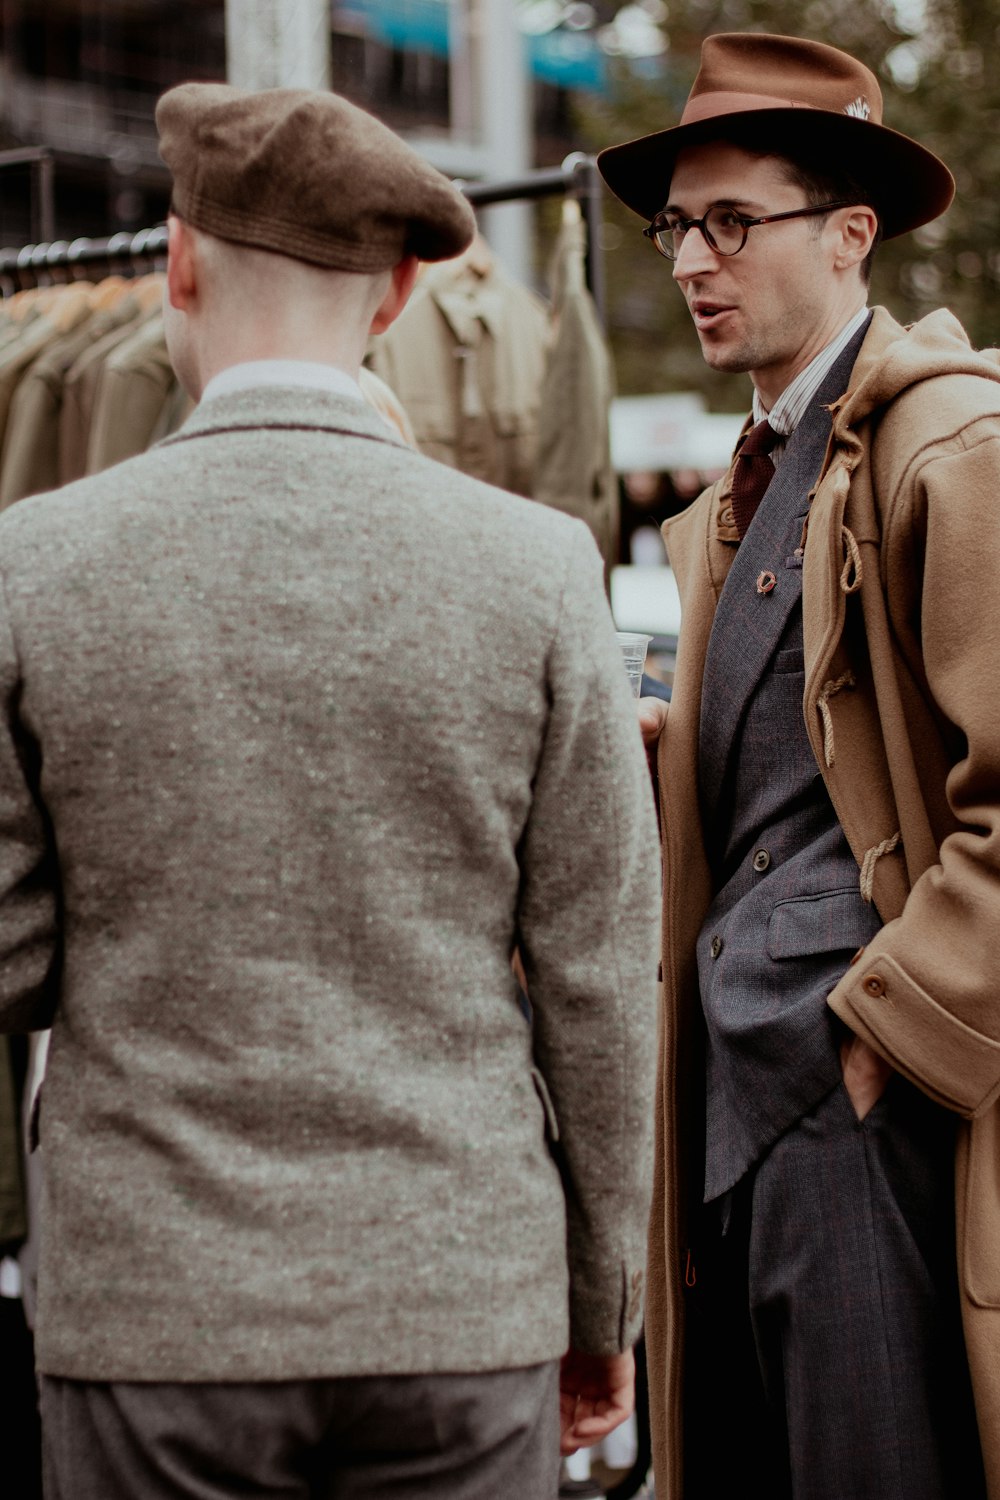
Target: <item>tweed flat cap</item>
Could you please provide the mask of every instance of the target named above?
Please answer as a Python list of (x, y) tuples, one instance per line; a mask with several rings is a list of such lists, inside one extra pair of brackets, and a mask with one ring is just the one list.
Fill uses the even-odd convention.
[(248, 92), (221, 84), (187, 83), (171, 89), (160, 98), (156, 113), (161, 155), (174, 177), (173, 206), (178, 215), (190, 224), (222, 239), (269, 250), (322, 267), (371, 274), (394, 267), (408, 252), (430, 262), (458, 255), (472, 239), (476, 223), (469, 204), (454, 186), (376, 118), (334, 94), (297, 89)]

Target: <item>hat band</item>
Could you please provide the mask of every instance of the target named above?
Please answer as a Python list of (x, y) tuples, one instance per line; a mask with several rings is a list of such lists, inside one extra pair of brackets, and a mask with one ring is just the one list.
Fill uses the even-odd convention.
[(726, 114), (779, 108), (784, 109), (819, 109), (820, 107), (802, 101), (742, 92), (710, 91), (689, 98), (682, 115), (680, 125), (686, 125)]

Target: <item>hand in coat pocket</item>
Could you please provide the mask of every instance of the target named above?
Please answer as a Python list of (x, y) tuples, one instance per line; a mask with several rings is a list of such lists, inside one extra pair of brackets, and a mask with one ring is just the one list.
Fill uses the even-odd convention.
[(840, 1047), (840, 1056), (844, 1085), (859, 1121), (864, 1119), (883, 1094), (893, 1072), (892, 1066), (858, 1036), (854, 1035), (843, 1040)]

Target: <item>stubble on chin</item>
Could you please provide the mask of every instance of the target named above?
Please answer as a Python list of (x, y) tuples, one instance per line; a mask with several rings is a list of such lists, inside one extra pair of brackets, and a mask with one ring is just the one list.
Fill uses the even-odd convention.
[(710, 368), (724, 372), (744, 374), (756, 368), (756, 352), (745, 343), (737, 345), (729, 345), (713, 342), (710, 335), (698, 334), (703, 360)]

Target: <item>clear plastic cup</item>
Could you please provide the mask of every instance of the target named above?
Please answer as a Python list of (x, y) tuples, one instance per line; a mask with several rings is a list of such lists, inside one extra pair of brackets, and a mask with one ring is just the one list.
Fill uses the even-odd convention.
[(649, 635), (629, 632), (615, 632), (620, 647), (633, 696), (639, 698), (641, 691), (641, 681), (648, 645), (653, 638)]

